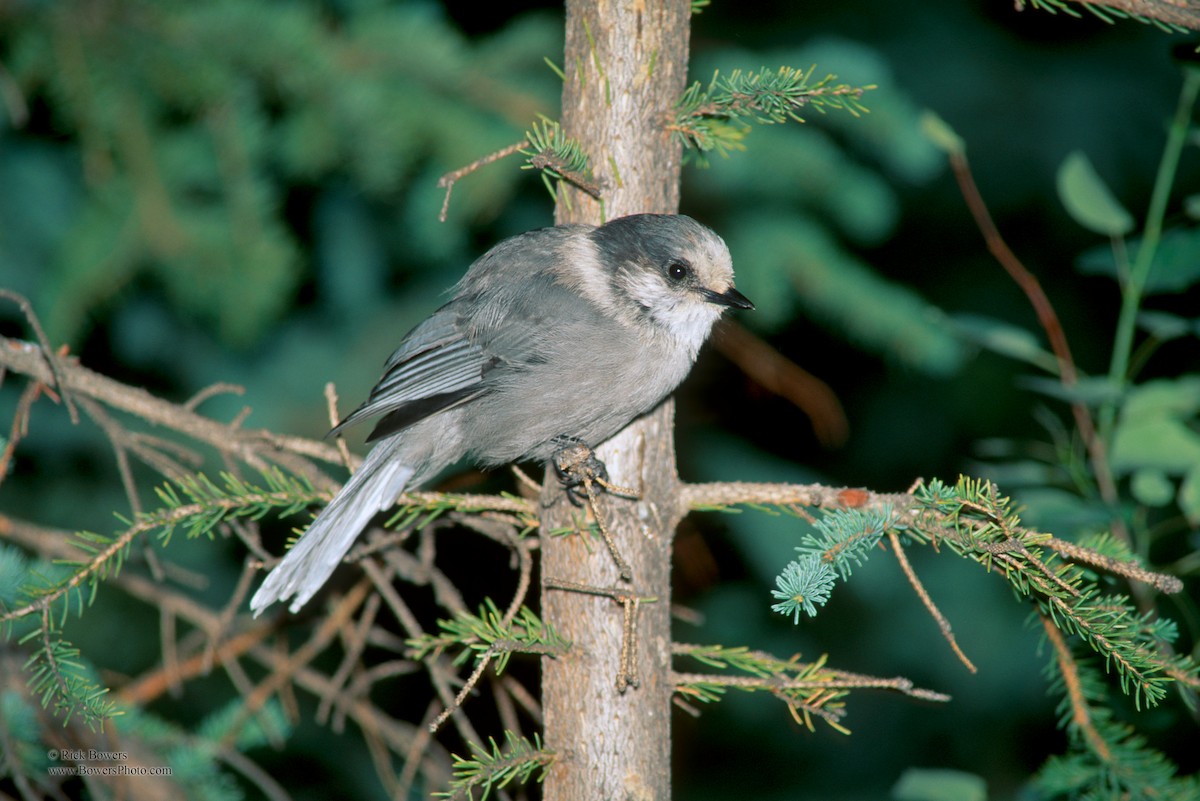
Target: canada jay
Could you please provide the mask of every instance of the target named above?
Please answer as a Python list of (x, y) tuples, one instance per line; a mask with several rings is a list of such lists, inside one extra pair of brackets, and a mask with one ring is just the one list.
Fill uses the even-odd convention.
[(363, 404), (332, 430), (332, 435), (367, 418), (379, 418), (368, 440), (377, 443), (356, 471), (267, 578), (250, 602), (256, 615), (273, 602), (290, 598), (294, 613), (324, 584), (373, 515), (391, 506), (400, 494), (465, 456), (484, 466), (550, 458), (565, 438), (596, 446), (662, 401), (686, 376), (712, 327), (725, 308), (753, 309), (751, 302), (734, 288), (730, 253), (720, 236), (686, 216), (640, 214), (615, 219), (601, 226), (563, 225), (535, 230), (501, 242), (473, 263), (454, 291), (453, 299), (408, 333), (386, 363), (383, 376)]

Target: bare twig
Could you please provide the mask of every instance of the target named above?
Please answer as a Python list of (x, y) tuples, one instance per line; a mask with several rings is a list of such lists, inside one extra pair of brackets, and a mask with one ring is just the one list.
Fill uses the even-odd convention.
[(1133, 581), (1141, 582), (1152, 586), (1162, 592), (1170, 594), (1182, 592), (1183, 584), (1179, 577), (1147, 570), (1134, 562), (1130, 561), (1114, 559), (1087, 548), (1047, 535), (1037, 541), (1068, 559), (1090, 565), (1114, 574), (1123, 576)]
[[(481, 739), (470, 722), (455, 703), (455, 695), (450, 688), (450, 681), (455, 678), (454, 671), (446, 667), (442, 658), (429, 658), (423, 662), (436, 691), (444, 706), (450, 710), (450, 715), (461, 736), (471, 741), (481, 742)], [(424, 630), (413, 613), (395, 590), (385, 572), (371, 559), (366, 559), (360, 563), (367, 575), (405, 630), (411, 640), (424, 635)]]
[(901, 545), (898, 535), (893, 531), (889, 530), (887, 534), (895, 555), (910, 584), (914, 589), (925, 606), (938, 625), (942, 634), (956, 655), (972, 674), (977, 672), (977, 668), (960, 648), (952, 631), (951, 625), (935, 604), (912, 567)]
[(487, 649), (478, 657), (476, 665), (453, 700), (453, 705), (449, 706), (439, 713), (429, 725), (430, 733), (436, 733), (444, 722), (456, 711), (461, 708), (467, 697), (472, 691), (480, 679), (493, 658), (500, 652), (493, 646)]
[(639, 683), (637, 672), (637, 655), (638, 645), (637, 614), (641, 602), (655, 600), (650, 598), (642, 598), (627, 589), (616, 587), (599, 587), (581, 584), (575, 582), (546, 577), (542, 582), (544, 588), (606, 597), (622, 606), (623, 616), (622, 641), (616, 683), (618, 690), (622, 692), (631, 687), (637, 687)]
[(593, 482), (586, 477), (583, 483), (588, 500), (589, 506), (598, 529), (618, 569), (620, 577), (626, 581), (631, 581), (633, 577), (631, 568), (622, 555), (606, 523), (604, 514), (600, 511)]
[(637, 614), (639, 606), (639, 599), (635, 596), (626, 596), (620, 599), (623, 610), (622, 646), (620, 652), (618, 673), (616, 684), (618, 691), (622, 692), (631, 687), (635, 688), (639, 686), (639, 681), (637, 671), (637, 648), (638, 644), (637, 625)]
[[(367, 598), (356, 625), (342, 632), (343, 656), (338, 668), (330, 678), (331, 684), (339, 689), (345, 686), (352, 673), (360, 664), (360, 659), (367, 643), (367, 635), (374, 622), (381, 604), (380, 598), (376, 593)], [(322, 698), (315, 717), (319, 723), (327, 723), (333, 704), (333, 695)]]
[[(335, 428), (341, 420), (338, 410), (338, 396), (334, 382), (327, 382), (324, 387), (324, 394), (326, 398), (329, 422), (331, 429)], [(337, 447), (347, 471), (352, 472), (354, 468), (354, 462), (344, 438), (339, 435), (335, 439)]]
[(9, 466), (19, 444), (28, 433), (29, 416), (32, 405), (42, 393), (44, 385), (37, 383), (29, 383), (22, 392), (16, 406), (10, 428), (8, 439), (0, 453), (0, 483), (2, 483), (9, 473)]
[[(289, 654), (285, 663), (271, 673), (245, 700), (236, 726), (231, 727), (231, 731), (239, 730), (242, 719), (257, 712), (280, 688), (291, 682), (293, 674), (300, 668), (307, 665), (331, 643), (341, 628), (347, 624), (353, 615), (364, 603), (369, 593), (371, 582), (365, 579), (355, 584), (346, 595), (337, 600), (329, 614), (321, 620), (320, 624), (309, 640)], [(330, 682), (331, 691), (336, 694), (338, 688)]]
[(63, 379), (60, 354), (54, 352), (48, 340), (37, 316), (28, 300), (20, 294), (0, 287), (0, 297), (6, 298), (18, 305), (34, 333), (40, 348), (40, 354), (52, 378), (48, 383), (52, 385), (58, 390), (67, 409), (72, 423), (79, 423), (79, 417), (66, 383)]
[(878, 493), (858, 488), (840, 488), (817, 484), (806, 485), (774, 483), (717, 482), (701, 484), (684, 484), (681, 490), (679, 501), (685, 508), (698, 509), (743, 504), (767, 504), (788, 507), (796, 506), (824, 509), (839, 509), (862, 508), (890, 505), (899, 516), (903, 516), (913, 508), (914, 500), (908, 493)]
[(621, 578), (626, 581), (632, 581), (632, 570), (618, 548), (599, 506), (594, 484), (600, 483), (610, 493), (636, 497), (636, 491), (610, 484), (603, 476), (604, 468), (587, 444), (576, 442), (561, 448), (554, 454), (552, 463), (560, 478), (566, 483), (568, 494), (573, 500), (579, 486), (583, 487), (593, 519), (618, 569)]
[[(1058, 363), (1060, 382), (1068, 389), (1078, 384), (1078, 372), (1063, 327), (1051, 302), (1038, 281), (1009, 247), (995, 224), (976, 184), (964, 150), (960, 148), (950, 151), (950, 162), (964, 199), (982, 234), (989, 250), (1030, 301)], [(1072, 414), (1092, 465), (1092, 471), (1103, 499), (1112, 509), (1116, 506), (1119, 496), (1108, 462), (1104, 440), (1098, 436), (1090, 411), (1083, 402), (1074, 400), (1071, 404)], [(1114, 535), (1128, 544), (1131, 537), (1120, 515), (1112, 514), (1110, 524)]]
[(220, 394), (230, 394), (241, 396), (245, 394), (245, 388), (239, 385), (223, 382), (217, 382), (206, 387), (195, 394), (183, 404), (183, 408), (193, 412), (205, 401)]
[(1039, 614), (1046, 635), (1053, 648), (1071, 707), (1073, 722), (1096, 754), (1102, 760), (1107, 761), (1112, 757), (1107, 743), (1092, 723), (1090, 711), (1082, 686), (1075, 660), (1062, 633), (1047, 614)]
[(841, 671), (830, 671), (820, 678), (793, 679), (771, 676), (766, 677), (704, 673), (672, 672), (673, 681), (676, 686), (705, 683), (731, 687), (762, 689), (772, 691), (822, 689), (833, 690), (856, 689), (883, 689), (898, 692), (907, 696), (929, 701), (946, 702), (951, 700), (950, 696), (934, 691), (916, 687), (911, 680), (903, 677), (881, 678)]
[[(332, 464), (341, 462), (341, 456), (334, 446), (304, 438), (278, 435), (265, 430), (247, 430), (200, 416), (178, 405), (162, 400), (139, 388), (131, 387), (88, 369), (73, 360), (59, 360), (55, 365), (61, 377), (62, 389), (130, 414), (150, 424), (176, 431), (234, 456), (255, 469), (264, 470), (271, 461), (295, 474), (304, 476), (318, 486), (328, 488), (334, 484), (308, 460), (315, 459)], [(0, 337), (0, 366), (49, 385), (55, 379), (42, 348), (23, 341)]]
[(484, 166), (513, 154), (528, 146), (528, 142), (524, 139), (519, 142), (505, 147), (491, 154), (485, 156), (463, 167), (442, 175), (437, 182), (438, 187), (447, 189), (439, 216), (439, 221), (445, 222), (448, 216), (448, 209), (451, 193), (456, 182)]

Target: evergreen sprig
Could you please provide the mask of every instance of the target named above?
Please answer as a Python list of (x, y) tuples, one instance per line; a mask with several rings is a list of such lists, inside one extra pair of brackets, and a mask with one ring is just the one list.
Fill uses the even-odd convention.
[(473, 653), (476, 659), (495, 658), (497, 673), (502, 672), (513, 653), (530, 653), (548, 655), (557, 655), (565, 652), (571, 645), (531, 610), (523, 605), (509, 621), (489, 597), (484, 602), (477, 615), (462, 611), (451, 619), (438, 620), (439, 633), (422, 635), (407, 641), (412, 659), (425, 659), (436, 653), (456, 648), (463, 649), (454, 657), (454, 664), (461, 665)]
[(837, 578), (835, 571), (817, 556), (810, 555), (790, 562), (776, 579), (777, 589), (771, 593), (780, 602), (772, 605), (772, 610), (784, 615), (792, 615), (794, 623), (798, 623), (801, 610), (813, 618), (817, 613), (817, 606), (822, 606), (828, 601)]
[(545, 118), (533, 123), (525, 135), (527, 145), (519, 151), (528, 158), (522, 169), (539, 169), (543, 181), (552, 198), (557, 202), (560, 197), (559, 182), (566, 181), (597, 200), (601, 200), (601, 188), (593, 175), (589, 157), (583, 150), (578, 141), (566, 135), (557, 121)]
[(132, 519), (117, 515), (126, 528), (114, 536), (85, 531), (76, 532), (71, 542), (86, 555), (82, 558), (58, 560), (58, 564), (68, 566), (72, 571), (62, 579), (49, 579), (34, 571), (20, 590), (24, 603), (0, 616), (0, 623), (9, 623), (44, 610), (51, 623), (57, 617), (64, 624), (72, 606), (80, 616), (94, 600), (100, 584), (120, 572), (132, 543), (142, 535), (158, 530), (162, 543), (167, 544), (176, 528), (184, 526), (189, 537), (210, 535), (220, 523), (232, 517), (259, 519), (274, 509), (282, 516), (296, 513), (309, 504), (327, 498), (327, 493), (316, 491), (305, 479), (288, 476), (277, 470), (264, 472), (265, 488), (252, 485), (230, 474), (222, 474), (224, 486), (219, 486), (203, 474), (189, 476), (156, 489), (164, 507)]
[(718, 644), (675, 644), (673, 653), (694, 659), (708, 667), (737, 670), (754, 676), (763, 677), (789, 675), (799, 664), (798, 659), (784, 660), (764, 652), (752, 650), (744, 646), (731, 647)]
[(923, 523), (910, 527), (909, 537), (920, 540), (929, 538), (925, 530), (940, 532), (937, 541), (991, 569), (998, 566), (1016, 591), (1034, 601), (1041, 612), (1065, 633), (1076, 635), (1090, 646), (1118, 676), (1123, 693), (1133, 696), (1136, 706), (1159, 704), (1173, 678), (1165, 673), (1161, 647), (1174, 628), (1171, 624), (1159, 624), (1139, 614), (1126, 596), (1104, 594), (1086, 571), (1042, 547), (1048, 536), (1022, 527), (1010, 499), (1000, 495), (990, 482), (962, 478), (952, 487), (936, 480), (918, 488), (913, 497), (924, 512)]
[(730, 687), (747, 692), (766, 691), (783, 701), (796, 721), (810, 730), (814, 729), (813, 718), (819, 718), (839, 732), (850, 733), (839, 722), (845, 715), (844, 699), (850, 691), (839, 680), (839, 674), (829, 669), (824, 656), (813, 662), (801, 662), (798, 656), (785, 660), (743, 647), (729, 647), (718, 645), (674, 644), (674, 654), (693, 658), (707, 666), (721, 670), (734, 671), (745, 675), (677, 673), (675, 691), (681, 698), (706, 703), (720, 701)]
[[(802, 611), (811, 616), (827, 601), (837, 577), (847, 580), (853, 567), (862, 563), (889, 530), (903, 534), (908, 541), (942, 546), (991, 570), (1000, 570), (1017, 593), (1030, 599), (1060, 630), (1085, 642), (1117, 677), (1123, 692), (1132, 697), (1137, 707), (1158, 705), (1173, 680), (1196, 669), (1190, 659), (1169, 669), (1161, 648), (1175, 637), (1176, 626), (1170, 621), (1139, 614), (1127, 597), (1102, 593), (1095, 576), (1088, 570), (1064, 559), (1047, 546), (1054, 538), (1023, 526), (1011, 500), (986, 481), (963, 477), (953, 486), (936, 479), (914, 490), (915, 507), (900, 514), (889, 505), (862, 509), (843, 509), (826, 512), (796, 550), (801, 554), (776, 577), (773, 610), (792, 617), (797, 624)], [(1099, 551), (1090, 554), (1090, 563), (1120, 566), (1129, 559), (1128, 551), (1108, 538), (1098, 538)], [(1087, 550), (1075, 545), (1067, 549), (1055, 541), (1054, 545), (1075, 554)]]
[(1055, 645), (1045, 670), (1053, 691), (1063, 697), (1057, 708), (1061, 726), (1069, 734), (1069, 752), (1063, 755), (1050, 757), (1036, 775), (1034, 783), (1044, 798), (1097, 799), (1120, 798), (1148, 798), (1183, 801), (1200, 797), (1200, 781), (1196, 776), (1178, 777), (1176, 766), (1160, 752), (1152, 747), (1126, 722), (1115, 720), (1103, 676), (1093, 666), (1078, 662), (1060, 640)]
[(776, 578), (776, 589), (770, 592), (779, 602), (771, 606), (772, 610), (791, 617), (798, 624), (801, 611), (815, 617), (819, 607), (827, 603), (838, 577), (848, 579), (854, 566), (860, 565), (877, 545), (888, 529), (904, 527), (889, 504), (878, 507), (827, 510), (815, 524), (813, 533), (805, 535), (800, 546), (796, 547), (799, 557), (788, 563)]
[(230, 518), (258, 520), (273, 512), (279, 517), (287, 517), (298, 513), (311, 504), (328, 500), (328, 493), (316, 490), (306, 478), (284, 474), (279, 468), (263, 471), (264, 486), (255, 485), (227, 472), (220, 473), (220, 486), (203, 473), (188, 476), (157, 488), (156, 493), (163, 505), (162, 509), (140, 516), (137, 525), (159, 530), (158, 536), (164, 545), (168, 544), (176, 528), (184, 526), (188, 539), (211, 535), (216, 527)]
[(539, 525), (535, 509), (528, 501), (507, 493), (496, 495), (464, 495), (449, 493), (425, 492), (412, 492), (397, 498), (396, 511), (385, 523), (387, 528), (395, 530), (424, 528), (451, 512), (470, 514), (494, 512), (512, 515), (517, 528), (517, 537), (523, 537), (536, 530)]
[(676, 106), (676, 115), (670, 130), (683, 146), (686, 153), (703, 161), (705, 154), (715, 150), (723, 156), (734, 150), (745, 150), (744, 139), (752, 123), (782, 123), (788, 121), (804, 122), (803, 112), (812, 109), (822, 113), (832, 110), (842, 110), (857, 116), (868, 111), (861, 97), (875, 86), (856, 87), (836, 82), (836, 76), (831, 74), (814, 81), (815, 65), (806, 70), (783, 66), (776, 70), (766, 69), (749, 72), (734, 70), (726, 75), (716, 72), (706, 88), (696, 81), (683, 94)]
[(264, 473), (265, 487), (256, 487), (230, 474), (222, 474), (222, 487), (201, 474), (180, 479), (157, 490), (164, 508), (129, 519), (120, 517), (126, 529), (113, 536), (84, 531), (77, 532), (70, 542), (84, 554), (81, 558), (57, 560), (70, 571), (61, 579), (34, 569), (19, 589), (20, 605), (0, 615), (0, 622), (10, 625), (24, 618), (40, 614), (40, 625), (29, 630), (18, 642), (36, 644), (25, 664), (32, 693), (65, 724), (78, 714), (89, 726), (96, 726), (116, 713), (116, 707), (105, 698), (108, 690), (96, 681), (77, 650), (58, 633), (73, 612), (80, 617), (94, 601), (101, 584), (121, 571), (133, 542), (144, 534), (158, 530), (164, 545), (178, 526), (186, 526), (189, 536), (210, 535), (214, 527), (230, 517), (260, 518), (272, 510), (281, 510), (280, 515), (292, 514), (325, 495), (317, 492), (307, 482), (275, 470)]
[(477, 790), (482, 792), (479, 799), (486, 800), (493, 788), (502, 788), (514, 781), (522, 785), (534, 777), (539, 783), (543, 780), (549, 767), (557, 758), (556, 753), (544, 747), (536, 733), (532, 741), (522, 736), (506, 730), (504, 747), (499, 746), (493, 738), (489, 737), (487, 749), (473, 742), (468, 743), (472, 756), (468, 758), (453, 754), (452, 778), (449, 791), (434, 793), (434, 797), (454, 799), (474, 799)]
[(79, 649), (62, 639), (53, 627), (48, 613), (43, 615), (43, 624), (20, 639), (21, 644), (34, 643), (34, 648), (23, 667), (29, 673), (28, 686), (31, 695), (39, 698), (41, 705), (63, 720), (64, 726), (77, 716), (90, 728), (99, 729), (106, 720), (123, 713), (108, 696), (109, 690), (97, 681), (90, 666), (82, 659)]

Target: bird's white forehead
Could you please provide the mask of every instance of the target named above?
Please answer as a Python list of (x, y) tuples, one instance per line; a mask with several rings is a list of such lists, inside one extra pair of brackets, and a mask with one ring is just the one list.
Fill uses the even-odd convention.
[(706, 229), (701, 236), (691, 242), (695, 249), (693, 266), (698, 272), (698, 276), (705, 285), (714, 290), (723, 291), (733, 284), (733, 268), (731, 254), (725, 242), (720, 236)]

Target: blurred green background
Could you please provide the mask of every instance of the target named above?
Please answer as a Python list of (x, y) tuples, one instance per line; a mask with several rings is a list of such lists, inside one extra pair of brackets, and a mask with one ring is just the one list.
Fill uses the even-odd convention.
[[(15, 2), (0, 7), (0, 285), (28, 296), (54, 343), (64, 342), (91, 367), (179, 402), (217, 381), (244, 385), (245, 396), (209, 399), (201, 410), (223, 420), (251, 405), (247, 426), (318, 437), (327, 429), (323, 384), (336, 382), (345, 412), (363, 398), (399, 337), (433, 308), (474, 257), (503, 237), (552, 222), (552, 202), (538, 178), (512, 158), (487, 166), (456, 185), (443, 223), (438, 176), (519, 140), (538, 114), (558, 116), (559, 79), (545, 61), (562, 62), (562, 8), (552, 3), (318, 2)], [(1170, 49), (1184, 39), (1144, 25), (1014, 10), (1012, 2), (713, 3), (694, 18), (692, 78), (706, 82), (714, 70), (813, 65), (851, 84), (873, 84), (866, 117), (813, 113), (806, 125), (758, 126), (745, 137), (746, 152), (685, 169), (682, 209), (726, 236), (741, 288), (760, 308), (741, 321), (834, 390), (851, 426), (844, 444), (822, 444), (794, 405), (762, 390), (710, 347), (679, 395), (678, 442), (683, 478), (822, 482), (903, 491), (917, 478), (986, 472), (988, 454), (1034, 452), (1048, 437), (1039, 416), (1065, 411), (1019, 385), (1029, 368), (972, 346), (953, 324), (958, 314), (985, 315), (1037, 333), (1033, 310), (987, 253), (941, 155), (920, 132), (920, 113), (930, 108), (964, 137), (979, 186), (1001, 230), (1053, 299), (1082, 369), (1105, 371), (1120, 297), (1112, 280), (1078, 272), (1079, 253), (1104, 243), (1071, 221), (1055, 197), (1055, 171), (1069, 152), (1080, 149), (1135, 216), (1144, 209), (1181, 79)], [(846, 721), (854, 736), (799, 729), (776, 702), (740, 696), (676, 722), (678, 798), (880, 799), (908, 766), (955, 768), (984, 776), (993, 798), (1015, 798), (1047, 754), (1064, 749), (1024, 608), (970, 565), (918, 552), (913, 561), (980, 671), (972, 677), (955, 660), (891, 559), (866, 564), (816, 619), (797, 626), (769, 610), (773, 577), (792, 555), (796, 521), (751, 513), (692, 517), (681, 534), (677, 600), (703, 613), (704, 625), (679, 624), (680, 640), (747, 645), (784, 655), (829, 653), (838, 668), (911, 679), (955, 698), (941, 707), (884, 695), (855, 695)], [(102, 435), (43, 402), (0, 494), (5, 513), (66, 529), (111, 530), (111, 514), (129, 509)], [(328, 794), (327, 781), (353, 781), (358, 798), (380, 797), (355, 736), (342, 740), (306, 721), (295, 742), (308, 759), (301, 782), (285, 779), (286, 757), (253, 752), (300, 799)], [(99, 656), (112, 631), (67, 632), (114, 676), (145, 670), (157, 657), (158, 629), (110, 623), (134, 639), (120, 656)], [(187, 544), (218, 595), (237, 575), (239, 552)], [(156, 710), (183, 722), (203, 716), (231, 691), (216, 681)], [(1160, 714), (1141, 716), (1151, 740), (1194, 772), (1199, 757)], [(1160, 349), (1146, 375), (1200, 365), (1194, 336)], [(1161, 298), (1156, 308), (1195, 317), (1196, 291)], [(16, 308), (2, 306), (0, 331), (29, 337)], [(1197, 160), (1188, 147), (1176, 195), (1196, 186)], [(0, 406), (9, 420), (19, 386), (0, 386)], [(1183, 608), (1185, 637), (1197, 630)]]

